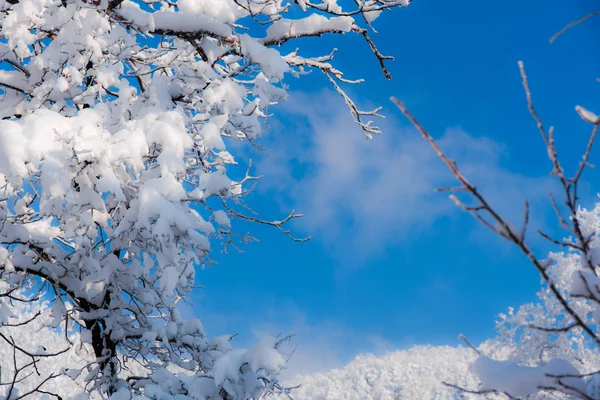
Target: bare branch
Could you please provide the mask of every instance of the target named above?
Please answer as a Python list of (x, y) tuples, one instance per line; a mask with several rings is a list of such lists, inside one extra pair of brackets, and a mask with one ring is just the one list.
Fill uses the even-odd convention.
[[(421, 134), (430, 144), (433, 149), (444, 162), (455, 177), (465, 188), (479, 203), (481, 208), (485, 210), (497, 224), (497, 227), (493, 226), (487, 221), (482, 218), (479, 213), (472, 208), (466, 208), (454, 198), (462, 208), (468, 211), (485, 225), (496, 233), (517, 245), (521, 251), (532, 263), (547, 284), (549, 289), (560, 303), (563, 308), (580, 328), (598, 345), (600, 345), (600, 340), (593, 329), (586, 324), (582, 318), (569, 304), (566, 297), (562, 294), (550, 277), (544, 266), (531, 250), (527, 244), (493, 208), (489, 204), (486, 200), (472, 184), (467, 179), (458, 168), (456, 163), (448, 158), (439, 147), (433, 138), (407, 109), (403, 103), (393, 97), (392, 100)], [(538, 126), (543, 133), (543, 127), (539, 118)], [(534, 110), (531, 114), (535, 115)]]
[(568, 24), (555, 34), (554, 34), (548, 42), (552, 43), (568, 30), (582, 23), (595, 16), (596, 16), (600, 15), (600, 10), (596, 10), (596, 11), (591, 12), (579, 19)]

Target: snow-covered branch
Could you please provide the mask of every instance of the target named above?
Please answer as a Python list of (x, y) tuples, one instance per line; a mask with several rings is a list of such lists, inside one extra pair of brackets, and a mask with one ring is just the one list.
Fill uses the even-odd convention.
[[(365, 119), (379, 114), (361, 111), (344, 91), (344, 85), (363, 82), (344, 78), (340, 68), (331, 66), (333, 56), (281, 54), (282, 47), (327, 35), (332, 38), (346, 33), (362, 35), (387, 77), (385, 60), (366, 30), (381, 12), (408, 5), (408, 1), (371, 0), (346, 9), (330, 0), (323, 2), (267, 0), (178, 1), (134, 0), (25, 0), (0, 2), (0, 343), (13, 350), (0, 363), (3, 372), (12, 371), (10, 382), (0, 375), (0, 390), (10, 399), (37, 394), (68, 398), (84, 392), (97, 397), (143, 396), (158, 398), (181, 395), (199, 399), (253, 399), (267, 392), (288, 391), (278, 383), (277, 376), (284, 365), (277, 340), (266, 339), (250, 350), (232, 349), (229, 336), (209, 339), (200, 321), (183, 319), (178, 306), (195, 287), (196, 268), (211, 264), (214, 246), (238, 248), (253, 237), (236, 233), (236, 219), (269, 226), (296, 241), (308, 241), (293, 234), (291, 223), (302, 215), (293, 211), (277, 219), (255, 215), (243, 200), (260, 178), (250, 174), (250, 161), (246, 175), (239, 177), (231, 167), (240, 162), (227, 150), (232, 141), (246, 142), (260, 150), (258, 142), (270, 109), (287, 98), (286, 78), (298, 77), (311, 70), (321, 71), (343, 97), (357, 123), (369, 134), (380, 132)], [(22, 345), (16, 332), (32, 327), (56, 333), (56, 346), (44, 353)], [(44, 374), (39, 367), (46, 358), (59, 360), (67, 369), (49, 368)], [(64, 393), (52, 382), (75, 381), (75, 392)], [(64, 358), (76, 355), (82, 356), (76, 362)]]

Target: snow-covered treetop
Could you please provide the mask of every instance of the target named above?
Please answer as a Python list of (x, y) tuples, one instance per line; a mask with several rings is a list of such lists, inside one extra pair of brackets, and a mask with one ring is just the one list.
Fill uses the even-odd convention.
[[(280, 83), (286, 74), (297, 76), (309, 70), (321, 70), (341, 92), (338, 83), (358, 83), (344, 78), (342, 72), (329, 63), (334, 54), (316, 55), (297, 50), (287, 54), (279, 53), (278, 46), (304, 38), (351, 32), (362, 35), (384, 72), (389, 77), (384, 61), (391, 58), (380, 53), (363, 25), (369, 25), (382, 11), (409, 4), (410, 0), (372, 0), (344, 6), (332, 0), (315, 3), (303, 0), (218, 0), (142, 1), (120, 0), (102, 1), (23, 1), (9, 0), (0, 2), (2, 34), (0, 57), (6, 66), (0, 74), (0, 84), (7, 89), (1, 112), (1, 117), (19, 117), (40, 109), (50, 109), (68, 117), (76, 116), (78, 110), (91, 107), (102, 113), (100, 119), (108, 130), (125, 121), (141, 119), (144, 110), (176, 111), (190, 119), (183, 118), (182, 123), (206, 126), (205, 130), (197, 132), (206, 147), (224, 151), (218, 131), (234, 138), (254, 139), (260, 132), (258, 120), (268, 106), (285, 98), (285, 89)], [(361, 113), (345, 95), (355, 118), (367, 132), (374, 133), (377, 129), (362, 121)]]
[[(227, 150), (227, 141), (247, 141), (254, 145), (269, 107), (286, 98), (285, 76), (297, 77), (311, 70), (321, 71), (342, 96), (353, 117), (368, 135), (380, 132), (366, 119), (379, 111), (361, 112), (343, 90), (342, 85), (361, 82), (347, 80), (331, 62), (334, 51), (324, 55), (297, 50), (283, 54), (280, 45), (327, 34), (358, 33), (386, 76), (385, 59), (369, 36), (369, 25), (383, 11), (408, 4), (411, 0), (374, 0), (344, 4), (331, 0), (313, 2), (302, 0), (185, 0), (175, 1), (135, 0), (0, 0), (0, 279), (8, 285), (0, 297), (0, 325), (10, 323), (10, 304), (14, 293), (50, 302), (53, 328), (81, 331), (81, 341), (90, 343), (97, 359), (87, 379), (105, 394), (127, 387), (141, 391), (148, 380), (137, 378), (126, 382), (116, 377), (124, 367), (116, 355), (141, 361), (150, 371), (168, 363), (207, 376), (220, 397), (251, 396), (273, 380), (273, 374), (281, 365), (281, 356), (233, 356), (227, 338), (209, 342), (199, 321), (183, 319), (176, 305), (194, 288), (195, 267), (210, 261), (211, 242), (220, 241), (226, 246), (249, 239), (232, 231), (231, 218), (241, 218), (270, 225), (292, 237), (283, 224), (300, 215), (293, 213), (279, 221), (260, 220), (241, 205), (249, 183), (258, 179), (249, 173), (235, 180), (227, 175), (227, 167), (238, 163)], [(236, 372), (219, 378), (210, 372), (223, 354), (239, 364), (219, 369)], [(274, 351), (278, 341), (272, 340), (259, 345)], [(252, 379), (236, 386), (250, 374)]]

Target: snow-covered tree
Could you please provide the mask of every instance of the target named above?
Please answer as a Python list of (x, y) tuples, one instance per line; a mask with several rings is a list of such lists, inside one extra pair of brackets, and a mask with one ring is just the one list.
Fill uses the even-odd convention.
[[(457, 187), (442, 189), (451, 192), (450, 198), (459, 206), (496, 234), (514, 244), (528, 259), (540, 274), (543, 286), (538, 295), (538, 303), (524, 305), (501, 315), (497, 325), (499, 336), (477, 348), (471, 347), (478, 355), (472, 366), (472, 370), (480, 381), (478, 388), (460, 386), (460, 382), (448, 382), (449, 386), (462, 389), (465, 393), (487, 395), (504, 398), (558, 399), (577, 398), (592, 400), (600, 398), (600, 275), (600, 202), (591, 211), (581, 207), (579, 193), (582, 175), (590, 163), (593, 146), (600, 128), (600, 116), (579, 105), (575, 110), (591, 129), (581, 161), (569, 174), (557, 155), (553, 127), (547, 128), (535, 107), (524, 65), (518, 62), (529, 111), (543, 140), (551, 166), (551, 175), (557, 179), (562, 190), (562, 200), (549, 195), (560, 226), (567, 232), (567, 238), (555, 237), (543, 231), (536, 232), (557, 248), (556, 252), (541, 256), (534, 251), (527, 229), (529, 224), (529, 206), (526, 201), (522, 226), (517, 227), (500, 214), (476, 186), (465, 176), (456, 162), (448, 158), (430, 133), (425, 129), (399, 100), (392, 99), (443, 161), (459, 183)], [(550, 40), (553, 41), (572, 27), (600, 14), (600, 9), (567, 26)]]
[[(395, 351), (378, 357), (371, 355), (360, 355), (347, 365), (327, 372), (295, 377), (289, 383), (300, 386), (291, 393), (295, 400), (336, 400), (340, 399), (353, 400), (393, 400), (416, 399), (439, 400), (456, 400), (463, 399), (463, 395), (459, 390), (445, 386), (443, 382), (453, 382), (468, 386), (476, 385), (479, 381), (469, 370), (470, 365), (477, 356), (469, 349), (464, 347), (455, 348), (446, 346), (416, 346), (408, 350)], [(466, 394), (464, 398), (473, 400), (474, 396)], [(276, 399), (286, 400), (283, 394)]]
[[(251, 175), (251, 162), (245, 161), (248, 173), (239, 177), (231, 176), (231, 166), (238, 164), (226, 146), (233, 141), (246, 141), (255, 147), (271, 106), (287, 98), (283, 77), (298, 77), (311, 71), (320, 71), (348, 105), (351, 116), (369, 137), (380, 130), (370, 122), (379, 110), (361, 111), (343, 89), (362, 80), (348, 80), (332, 62), (334, 53), (316, 54), (291, 47), (327, 35), (355, 34), (364, 39), (365, 48), (389, 79), (384, 56), (371, 40), (370, 25), (382, 12), (407, 5), (411, 0), (372, 0), (356, 2), (288, 0), (0, 0), (0, 283), (0, 341), (11, 350), (1, 361), (0, 392), (10, 399), (43, 394), (65, 398), (75, 392), (60, 393), (66, 385), (49, 383), (66, 377), (75, 379), (82, 392), (94, 396), (214, 399), (248, 399), (278, 389), (277, 374), (285, 362), (278, 348), (282, 339), (265, 338), (251, 350), (232, 350), (229, 335), (208, 339), (199, 320), (184, 320), (177, 305), (194, 289), (195, 269), (210, 262), (211, 243), (222, 243), (225, 248), (250, 240), (234, 231), (232, 220), (242, 219), (269, 225), (296, 240), (284, 224), (300, 216), (293, 212), (279, 221), (260, 220), (242, 202), (257, 177)], [(37, 331), (45, 326), (53, 329), (52, 348), (38, 348), (21, 330)]]

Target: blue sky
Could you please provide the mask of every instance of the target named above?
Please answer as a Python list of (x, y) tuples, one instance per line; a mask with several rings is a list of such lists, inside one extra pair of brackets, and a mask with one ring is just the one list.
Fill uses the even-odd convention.
[[(259, 334), (296, 333), (297, 351), (290, 363), (290, 373), (319, 371), (342, 365), (361, 352), (381, 353), (425, 343), (457, 345), (460, 332), (476, 343), (493, 335), (494, 317), (508, 308), (533, 300), (540, 281), (535, 271), (517, 251), (485, 231), (433, 189), (450, 181), (443, 165), (389, 102), (389, 96), (398, 96), (504, 213), (518, 222), (525, 197), (533, 204), (533, 224), (552, 230), (554, 222), (545, 194), (557, 188), (548, 175), (549, 165), (538, 133), (528, 113), (516, 62), (524, 60), (537, 108), (548, 125), (556, 125), (557, 141), (566, 165), (575, 165), (590, 131), (573, 110), (576, 104), (600, 112), (600, 73), (600, 21), (596, 18), (570, 31), (552, 45), (547, 40), (564, 25), (597, 8), (596, 0), (462, 1), (416, 0), (409, 7), (382, 16), (376, 22), (380, 50), (397, 58), (388, 65), (394, 79), (386, 81), (364, 43), (352, 36), (303, 41), (302, 52), (318, 54), (332, 47), (340, 47), (335, 63), (349, 78), (364, 77), (367, 83), (348, 91), (365, 108), (381, 103), (388, 118), (380, 124), (385, 134), (367, 143), (353, 124), (342, 101), (319, 74), (286, 81), (291, 87), (290, 101), (273, 110), (276, 115), (261, 142), (271, 157), (249, 152), (265, 178), (248, 201), (263, 218), (277, 219), (294, 208), (306, 216), (292, 226), (297, 235), (312, 235), (312, 242), (296, 243), (272, 229), (237, 222), (238, 231), (249, 231), (261, 241), (245, 246), (245, 253), (217, 257), (219, 264), (196, 275), (202, 289), (194, 297), (194, 313), (203, 320), (210, 334), (239, 333), (238, 343), (249, 346)], [(583, 203), (591, 206), (595, 198), (594, 188), (586, 183)], [(543, 254), (549, 248), (537, 238), (533, 244)], [(598, 173), (587, 174), (587, 182), (594, 182)]]

